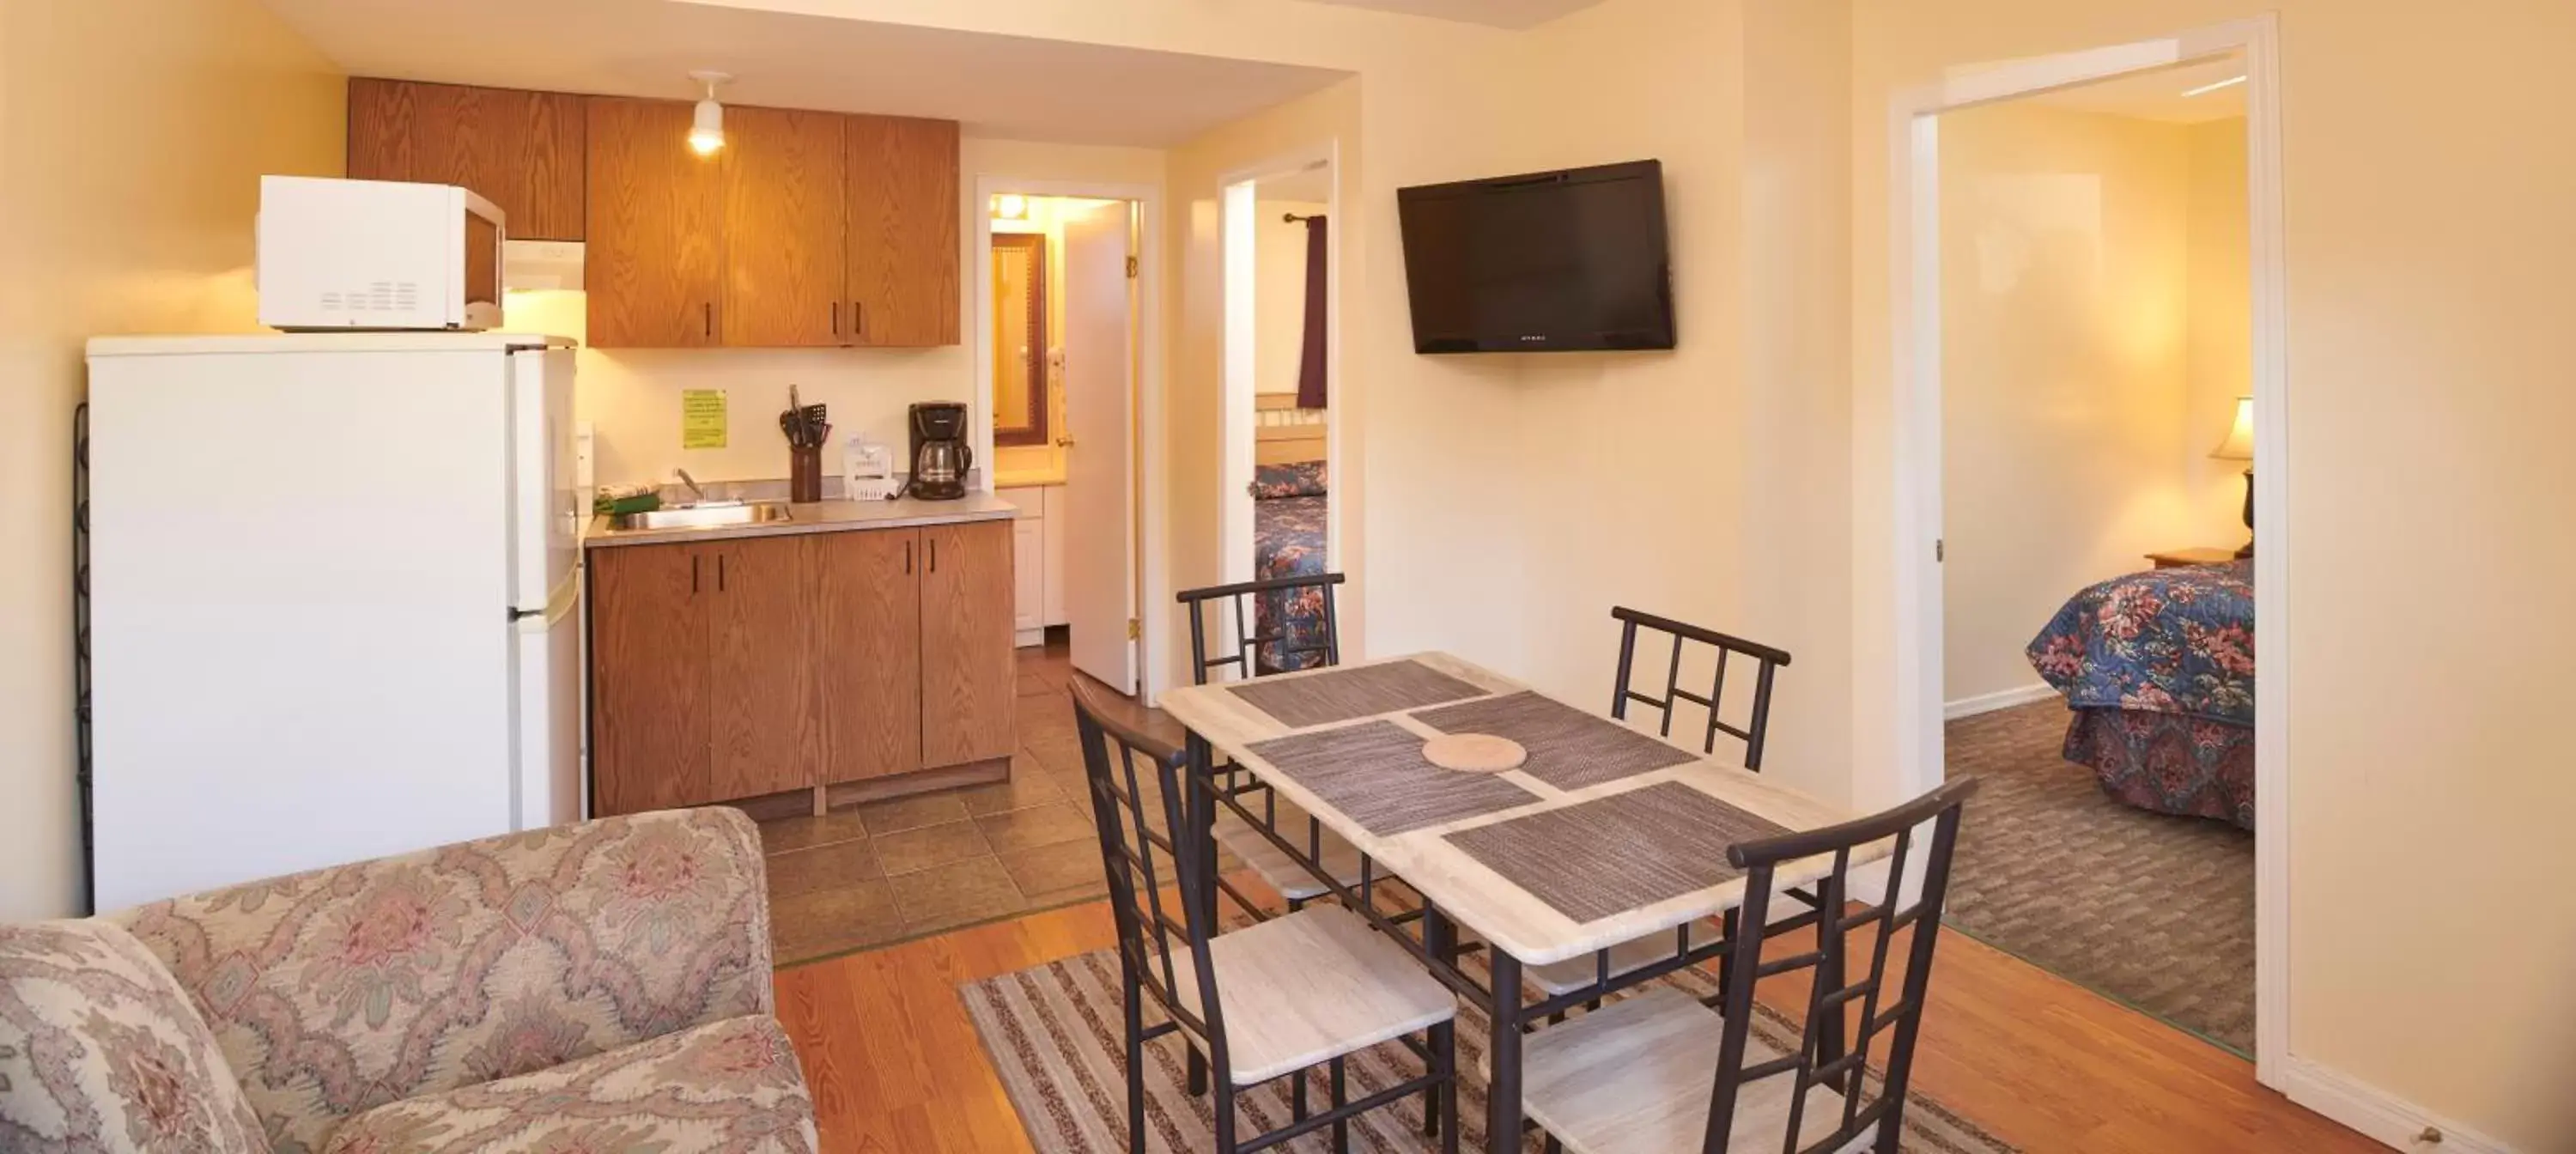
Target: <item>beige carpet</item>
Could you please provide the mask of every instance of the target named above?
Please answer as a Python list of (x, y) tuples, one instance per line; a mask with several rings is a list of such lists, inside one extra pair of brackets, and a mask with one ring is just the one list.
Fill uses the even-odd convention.
[(2118, 803), (2102, 794), (2091, 770), (2059, 756), (2069, 712), (2053, 699), (1947, 723), (1948, 773), (1979, 775), (1984, 786), (1966, 811), (1947, 917), (1953, 928), (2250, 1057), (2254, 1042), (2254, 837), (2222, 821), (2154, 814)]
[[(1126, 1132), (1123, 1031), (1118, 968), (1114, 953), (1100, 951), (959, 986), (959, 994), (1035, 1149), (1042, 1154), (1123, 1154)], [(1192, 1154), (1213, 1149), (1211, 1100), (1185, 1094), (1185, 1050), (1177, 1037), (1169, 1035), (1146, 1044), (1148, 1149), (1162, 1154)], [(1901, 1150), (1917, 1154), (2010, 1154), (2011, 1148), (1930, 1099), (1910, 1095)], [(1437, 1141), (1421, 1136), (1421, 1096), (1412, 1094), (1396, 1105), (1362, 1115), (1352, 1123), (1351, 1149), (1384, 1154), (1437, 1150)], [(1462, 1148), (1484, 1149), (1485, 1079), (1480, 1075), (1487, 1021), (1480, 1013), (1462, 1012), (1457, 1033), (1461, 1069)], [(1419, 1075), (1422, 1063), (1399, 1045), (1387, 1044), (1354, 1055), (1349, 1067), (1350, 1095), (1354, 1100)], [(1289, 1097), (1284, 1078), (1238, 1095), (1239, 1135), (1267, 1132), (1290, 1121)], [(1796, 1030), (1766, 1007), (1753, 1032), (1768, 1045), (1784, 1050), (1798, 1044)], [(1329, 1131), (1306, 1136), (1281, 1148), (1310, 1154), (1329, 1150)], [(1694, 972), (1667, 980), (1698, 997), (1714, 990), (1706, 975)], [(1311, 1103), (1330, 1102), (1325, 1071), (1309, 1070)], [(1538, 1152), (1542, 1145), (1534, 1135), (1526, 1148)]]

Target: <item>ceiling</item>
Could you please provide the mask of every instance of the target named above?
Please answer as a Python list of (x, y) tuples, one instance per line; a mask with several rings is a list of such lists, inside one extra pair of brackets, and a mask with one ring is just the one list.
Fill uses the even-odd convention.
[(709, 68), (736, 74), (722, 98), (748, 104), (933, 117), (963, 121), (968, 135), (1053, 142), (1165, 147), (1340, 80), (1346, 74), (1325, 69), (922, 27), (648, 0), (262, 0), (337, 65), (355, 75), (616, 95), (695, 98), (689, 71)]
[(1320, 2), (1511, 28), (1527, 28), (1597, 4), (1602, 0), (1316, 0)]
[(2246, 74), (2246, 65), (2240, 53), (2223, 56), (2149, 71), (2126, 74), (2100, 82), (2051, 92), (2034, 98), (2044, 104), (2076, 110), (2126, 116), (2168, 123), (2189, 124), (2246, 116), (2245, 87), (2239, 84), (2191, 97), (2182, 96), (2185, 91)]

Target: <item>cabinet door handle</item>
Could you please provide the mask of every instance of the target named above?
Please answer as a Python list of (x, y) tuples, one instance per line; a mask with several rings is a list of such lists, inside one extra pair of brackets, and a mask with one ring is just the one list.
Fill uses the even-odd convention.
[(864, 336), (865, 332), (864, 315), (864, 307), (862, 302), (852, 301), (852, 327), (854, 336)]
[(928, 571), (934, 574), (937, 570), (937, 549), (936, 538), (931, 538), (928, 544)]
[(717, 558), (717, 563), (718, 588), (721, 593), (726, 587), (726, 557), (720, 553)]
[(692, 572), (692, 596), (696, 595), (700, 590), (700, 558), (693, 554), (690, 559)]
[(903, 544), (905, 549), (904, 562), (904, 574), (909, 575), (913, 572), (914, 558), (914, 547), (912, 541), (907, 541)]
[(840, 335), (841, 329), (840, 317), (841, 305), (837, 300), (831, 303), (831, 333), (836, 336)]

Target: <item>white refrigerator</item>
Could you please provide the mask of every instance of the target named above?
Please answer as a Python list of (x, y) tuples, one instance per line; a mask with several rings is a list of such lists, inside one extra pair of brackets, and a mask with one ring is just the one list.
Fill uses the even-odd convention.
[(89, 343), (88, 531), (92, 730), (91, 833), (95, 907), (106, 910), (221, 885), (580, 819), (584, 811), (580, 531), (589, 514), (575, 482), (572, 341), (507, 333), (374, 333), (97, 339)]

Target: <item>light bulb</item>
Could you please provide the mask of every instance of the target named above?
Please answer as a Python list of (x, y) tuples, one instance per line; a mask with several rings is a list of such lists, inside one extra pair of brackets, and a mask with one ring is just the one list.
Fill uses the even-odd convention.
[(700, 101), (695, 106), (692, 128), (687, 137), (688, 145), (701, 156), (710, 155), (722, 148), (725, 142), (722, 106), (711, 97)]

